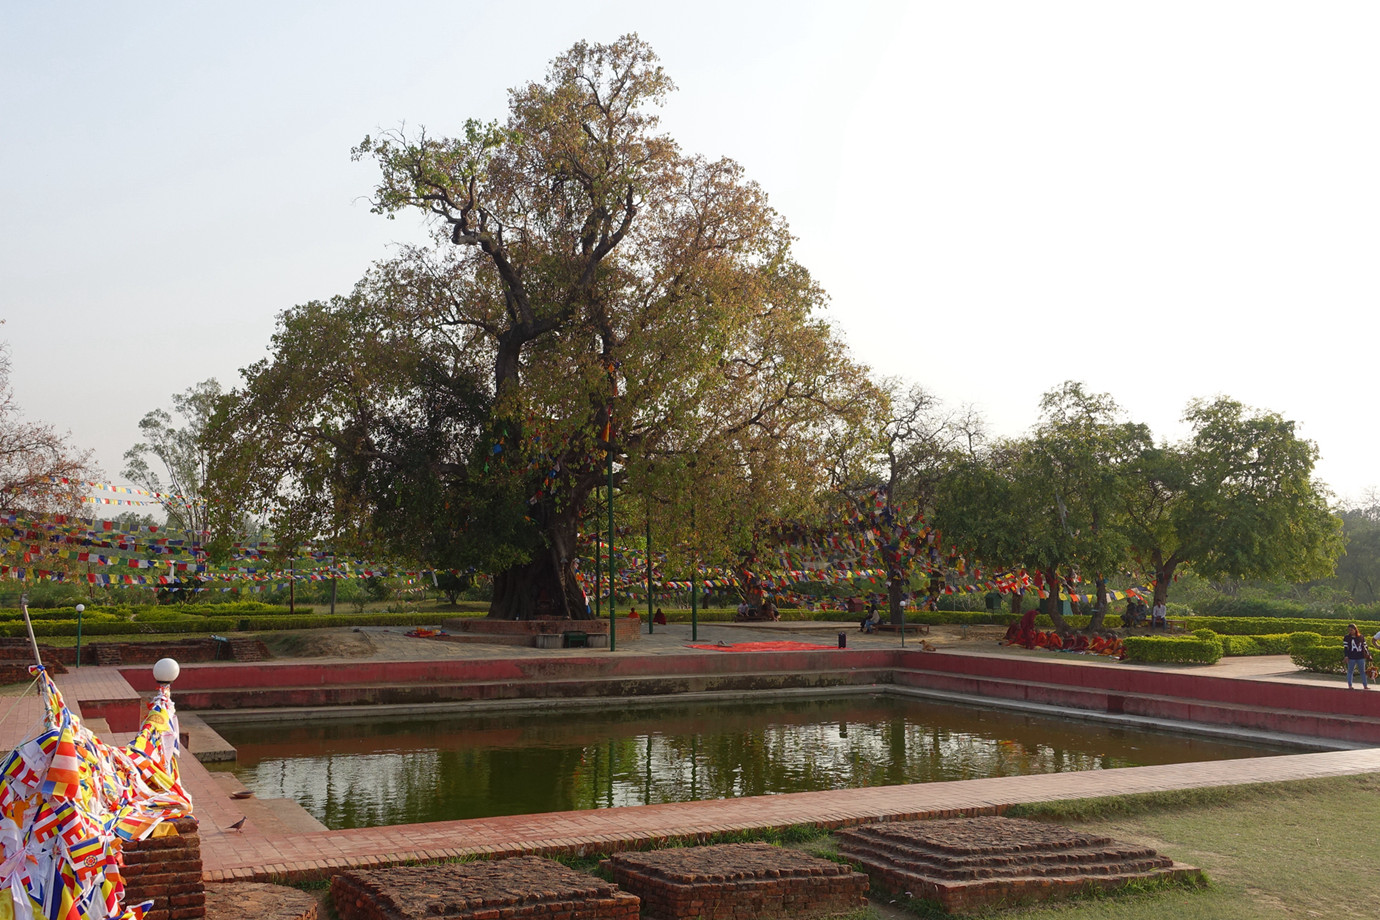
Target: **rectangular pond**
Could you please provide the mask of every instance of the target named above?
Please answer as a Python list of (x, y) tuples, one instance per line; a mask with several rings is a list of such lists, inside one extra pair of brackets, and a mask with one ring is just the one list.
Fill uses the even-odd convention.
[(610, 700), (601, 708), (578, 707), (418, 717), (375, 717), (362, 710), (358, 718), (282, 723), (216, 723), (216, 730), (238, 750), (238, 761), (206, 767), (232, 770), (257, 797), (294, 799), (328, 827), (334, 829), (849, 788), (1228, 759), (1298, 752), (1292, 748), (1247, 744), (1188, 734), (1137, 730), (1116, 725), (886, 695), (654, 704)]

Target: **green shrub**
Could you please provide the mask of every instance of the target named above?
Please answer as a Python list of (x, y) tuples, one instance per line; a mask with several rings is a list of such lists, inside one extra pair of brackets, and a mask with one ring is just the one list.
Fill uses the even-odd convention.
[(1317, 644), (1299, 644), (1292, 647), (1290, 653), (1291, 659), (1296, 666), (1307, 671), (1322, 673), (1344, 673), (1345, 669), (1343, 645), (1325, 641)]
[(1290, 652), (1297, 648), (1301, 648), (1313, 646), (1320, 644), (1323, 640), (1323, 636), (1318, 633), (1309, 631), (1300, 631), (1289, 634), (1289, 648)]
[(1289, 654), (1291, 634), (1273, 634), (1271, 635), (1247, 636), (1226, 635), (1218, 637), (1222, 643), (1225, 656), (1248, 656)]
[(1220, 595), (1198, 605), (1198, 614), (1205, 616), (1217, 617), (1286, 618), (1308, 618), (1316, 616), (1316, 611), (1304, 604), (1282, 600), (1247, 598)]
[(1209, 664), (1217, 662), (1223, 656), (1223, 643), (1217, 638), (1208, 639), (1195, 637), (1132, 636), (1125, 638), (1126, 660), (1150, 663), (1198, 663)]
[(1281, 655), (1290, 653), (1290, 642), (1291, 634), (1284, 633), (1280, 634), (1261, 635), (1252, 637), (1262, 650), (1256, 654), (1269, 655)]
[(1236, 636), (1228, 635), (1220, 638), (1225, 656), (1252, 656), (1265, 654), (1255, 636)]
[[(140, 623), (119, 620), (94, 622), (83, 618), (82, 633), (84, 637), (177, 633), (228, 632), (235, 630), (236, 621), (232, 618), (185, 617), (176, 620)], [(33, 626), (35, 636), (75, 636), (77, 632), (77, 621), (73, 620), (34, 622)], [(27, 635), (24, 623), (11, 621), (0, 624), (0, 635), (11, 637), (21, 637)]]
[[(1348, 621), (1322, 618), (1286, 619), (1263, 617), (1188, 617), (1175, 620), (1186, 629), (1207, 628), (1221, 635), (1254, 635), (1292, 633), (1307, 631), (1338, 638), (1345, 634)], [(1380, 630), (1380, 622), (1370, 621), (1357, 621), (1363, 635), (1371, 635)]]

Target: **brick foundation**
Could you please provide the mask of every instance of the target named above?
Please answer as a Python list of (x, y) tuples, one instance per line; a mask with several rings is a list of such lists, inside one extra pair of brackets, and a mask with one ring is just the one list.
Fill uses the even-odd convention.
[(338, 920), (526, 920), (531, 917), (552, 920), (639, 920), (639, 898), (619, 890), (618, 886), (568, 868), (551, 860), (528, 856), (502, 860), (345, 872), (332, 878), (331, 896)]
[(121, 871), (126, 883), (124, 903), (130, 906), (149, 899), (154, 902), (144, 920), (198, 920), (205, 915), (205, 890), (203, 881), (198, 824), (194, 817), (188, 816), (171, 821), (176, 834), (127, 843), (123, 848), (125, 866)]
[(1040, 822), (991, 816), (946, 820), (872, 824), (836, 832), (841, 854), (859, 864), (879, 889), (937, 902), (945, 911), (955, 914), (972, 913), (996, 906), (1064, 898), (1094, 889), (1111, 890), (1133, 882), (1169, 877), (1201, 881), (1200, 871), (1175, 862), (1147, 848)]
[(643, 920), (750, 920), (774, 917), (810, 918), (852, 913), (865, 906), (868, 879), (848, 866), (763, 843), (751, 843), (668, 849), (614, 855), (604, 863), (621, 887), (643, 899)]

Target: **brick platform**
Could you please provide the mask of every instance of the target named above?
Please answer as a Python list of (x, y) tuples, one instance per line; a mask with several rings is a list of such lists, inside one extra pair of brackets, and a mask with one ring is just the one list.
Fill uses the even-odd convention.
[(169, 836), (153, 837), (126, 844), (123, 849), (125, 867), (120, 871), (126, 882), (124, 902), (128, 906), (148, 900), (154, 901), (144, 920), (194, 920), (205, 915), (205, 896), (198, 824), (194, 817), (188, 816), (170, 822), (177, 833)]
[(339, 920), (482, 920), (542, 918), (553, 920), (638, 920), (640, 902), (634, 895), (618, 890), (618, 886), (541, 857), (519, 857), (501, 860), (347, 872), (333, 877), (331, 896)]
[(868, 879), (848, 866), (762, 843), (663, 849), (658, 851), (618, 854), (603, 862), (621, 887), (643, 899), (643, 920), (750, 920), (771, 917), (826, 917), (854, 912), (865, 906)]
[(841, 854), (859, 863), (879, 888), (937, 902), (949, 913), (969, 913), (994, 906), (1067, 897), (1092, 889), (1112, 890), (1134, 881), (1177, 877), (1201, 882), (1200, 870), (1176, 863), (1151, 849), (1040, 822), (994, 816), (948, 820), (874, 824), (836, 832)]

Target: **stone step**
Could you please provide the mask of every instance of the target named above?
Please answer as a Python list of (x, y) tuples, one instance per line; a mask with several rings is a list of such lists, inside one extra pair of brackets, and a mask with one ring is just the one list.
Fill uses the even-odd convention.
[(839, 852), (846, 857), (872, 865), (882, 865), (899, 874), (917, 879), (965, 880), (1034, 877), (1103, 876), (1130, 873), (1147, 873), (1170, 866), (1172, 861), (1151, 851), (1143, 851), (1137, 854), (1086, 852), (1073, 859), (1061, 859), (1049, 854), (1030, 854), (1017, 858), (994, 858), (962, 864), (950, 863), (940, 856), (927, 859), (917, 853), (905, 859), (854, 848), (841, 848)]
[(865, 668), (792, 672), (617, 676), (613, 677), (557, 678), (516, 684), (511, 681), (438, 681), (401, 683), (381, 682), (305, 686), (193, 688), (178, 689), (178, 705), (188, 710), (210, 710), (474, 701), (538, 698), (595, 698), (648, 696), (690, 692), (747, 692), (767, 690), (870, 686), (877, 674)]
[(993, 676), (960, 674), (916, 668), (896, 669), (894, 678), (896, 685), (1020, 701), (1027, 701), (1150, 719), (1197, 722), (1279, 733), (1335, 738), (1380, 744), (1380, 716), (1298, 710), (1220, 701), (1188, 696), (1170, 696), (1148, 692), (1110, 690), (1093, 686), (1044, 683)]
[(865, 870), (876, 887), (937, 901), (950, 913), (968, 912), (992, 905), (1065, 896), (1091, 888), (1112, 889), (1130, 882), (1180, 873), (1187, 879), (1197, 872), (1143, 846), (1125, 843), (1051, 824), (991, 815), (970, 818), (873, 824), (836, 831), (840, 854)]

